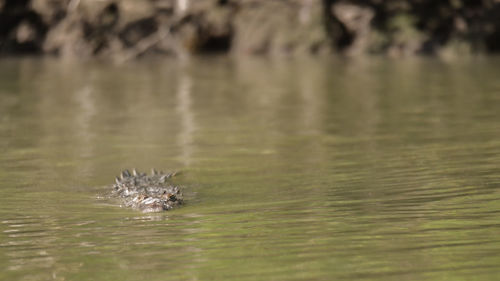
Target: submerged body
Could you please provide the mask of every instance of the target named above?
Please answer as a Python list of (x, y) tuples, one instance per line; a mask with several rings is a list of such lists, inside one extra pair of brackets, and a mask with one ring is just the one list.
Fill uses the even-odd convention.
[(169, 210), (183, 203), (183, 197), (179, 187), (172, 185), (168, 180), (176, 174), (174, 173), (169, 174), (161, 172), (159, 173), (153, 170), (150, 176), (143, 173), (139, 173), (134, 169), (132, 174), (127, 170), (123, 171), (119, 177), (116, 177), (115, 183), (113, 187), (113, 194), (119, 197), (123, 200), (125, 206), (141, 210), (143, 212), (157, 212)]

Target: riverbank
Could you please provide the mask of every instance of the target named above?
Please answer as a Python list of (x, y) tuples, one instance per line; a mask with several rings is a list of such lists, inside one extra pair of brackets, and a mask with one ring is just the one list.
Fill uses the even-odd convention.
[(360, 56), (370, 54), (384, 55), (397, 58), (418, 55), (427, 55), (452, 57), (488, 53), (497, 53), (500, 49), (500, 3), (493, 0), (473, 4), (463, 1), (376, 1), (295, 0), (283, 1), (249, 0), (156, 0), (150, 1), (128, 0), (0, 0), (0, 55), (51, 55), (63, 58), (85, 59), (95, 57), (123, 61), (154, 54), (184, 57), (195, 54), (218, 53), (223, 54), (289, 56), (303, 54), (339, 54), (347, 56)]

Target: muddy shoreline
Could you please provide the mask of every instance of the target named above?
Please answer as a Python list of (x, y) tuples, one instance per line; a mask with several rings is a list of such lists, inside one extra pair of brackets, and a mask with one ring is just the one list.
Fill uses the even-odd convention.
[(0, 55), (49, 55), (64, 58), (86, 59), (95, 57), (123, 61), (150, 55), (165, 55), (183, 57), (195, 54), (266, 55), (278, 56), (338, 54), (352, 56), (378, 54), (394, 57), (405, 57), (417, 55), (456, 56), (496, 53), (500, 51), (500, 3), (496, 1), (389, 1), (277, 0), (67, 0), (0, 0)]

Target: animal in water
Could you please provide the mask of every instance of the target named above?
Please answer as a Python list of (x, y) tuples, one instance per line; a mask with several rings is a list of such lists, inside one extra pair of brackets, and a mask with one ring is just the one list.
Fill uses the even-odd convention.
[(171, 173), (157, 172), (154, 168), (150, 175), (138, 172), (135, 168), (131, 174), (128, 170), (124, 170), (120, 175), (116, 177), (112, 193), (114, 195), (122, 200), (124, 206), (140, 210), (145, 213), (167, 211), (183, 204), (183, 195), (179, 187), (172, 184), (171, 180), (177, 173)]

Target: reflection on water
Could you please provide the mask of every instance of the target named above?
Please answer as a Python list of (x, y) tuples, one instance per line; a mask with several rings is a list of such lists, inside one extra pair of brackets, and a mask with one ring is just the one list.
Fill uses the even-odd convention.
[(194, 127), (194, 118), (191, 107), (191, 81), (189, 77), (185, 72), (181, 72), (181, 76), (179, 80), (179, 87), (177, 93), (177, 110), (179, 115), (180, 123), (180, 130), (178, 138), (178, 143), (182, 150), (182, 154), (180, 156), (185, 166), (189, 166), (192, 152), (192, 146)]
[[(392, 61), (320, 61), (309, 60), (277, 61), (208, 58), (179, 63), (175, 61), (139, 62), (118, 66), (91, 63), (76, 65), (48, 60), (4, 60), (0, 62), (0, 269), (0, 280), (141, 280), (145, 278), (153, 280), (335, 280), (494, 280), (500, 273), (500, 207), (500, 102), (497, 59), (450, 64), (424, 60)], [(184, 170), (178, 182), (184, 186), (188, 203), (182, 208), (166, 213), (146, 215), (118, 207), (115, 201), (100, 199), (122, 168)]]

